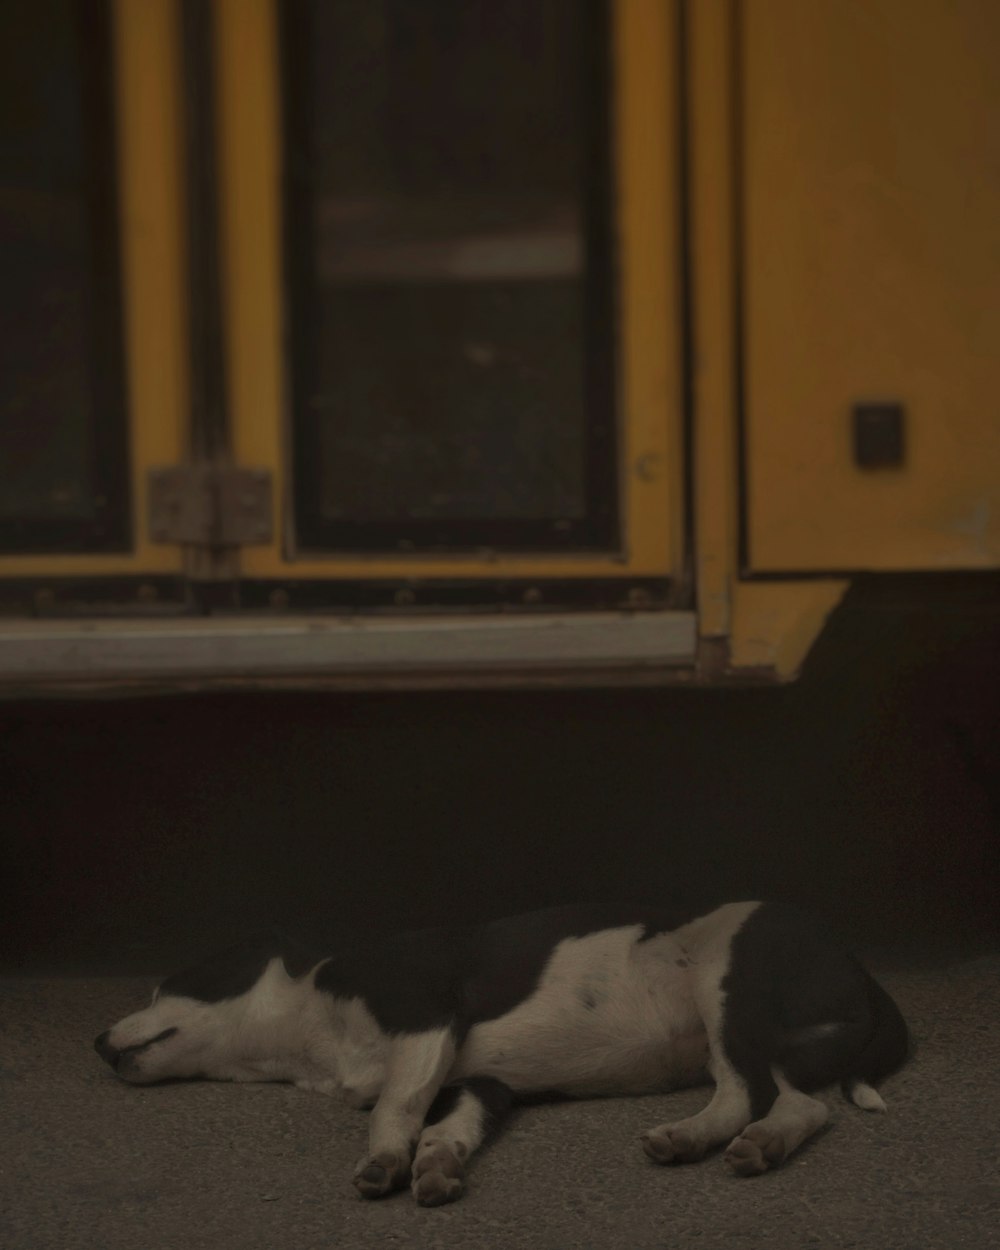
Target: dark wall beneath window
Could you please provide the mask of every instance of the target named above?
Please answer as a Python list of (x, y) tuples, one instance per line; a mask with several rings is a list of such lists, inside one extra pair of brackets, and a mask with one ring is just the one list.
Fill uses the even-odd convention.
[(831, 914), (859, 945), (980, 945), (998, 937), (996, 841), (1000, 819), (1000, 625), (994, 608), (966, 599), (931, 612), (859, 594), (836, 616), (798, 685), (779, 689), (219, 696), (99, 703), (38, 703), (0, 706), (0, 957), (6, 966), (161, 971), (270, 918), (317, 927), (325, 916), (395, 926), (470, 920), (564, 900), (631, 896), (691, 904), (758, 896), (798, 898)]

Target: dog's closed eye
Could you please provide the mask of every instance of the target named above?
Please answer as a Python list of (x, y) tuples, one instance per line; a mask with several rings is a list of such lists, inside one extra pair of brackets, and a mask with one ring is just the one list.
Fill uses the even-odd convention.
[(134, 1053), (144, 1050), (177, 1034), (178, 1030), (175, 1026), (165, 1029), (155, 1036), (141, 1043), (125, 1048), (121, 1053)]

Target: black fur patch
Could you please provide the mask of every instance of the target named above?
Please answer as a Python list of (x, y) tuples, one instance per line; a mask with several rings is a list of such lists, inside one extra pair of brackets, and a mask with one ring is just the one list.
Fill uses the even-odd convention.
[(563, 940), (613, 928), (634, 925), (642, 927), (640, 939), (677, 927), (683, 920), (651, 908), (611, 905), (555, 908), (490, 922), (482, 926), (432, 929), (393, 935), (357, 935), (344, 942), (317, 974), (316, 985), (338, 997), (362, 997), (381, 1027), (388, 1032), (416, 1032), (453, 1026), (460, 1042), (471, 1025), (503, 1016), (532, 994), (555, 947)]
[(260, 977), (271, 960), (280, 956), (291, 976), (300, 976), (318, 962), (317, 956), (289, 938), (278, 929), (268, 929), (226, 949), (198, 964), (167, 977), (158, 987), (161, 994), (187, 997), (209, 1003), (219, 1002), (236, 997), (250, 990)]
[(465, 1082), (465, 1086), (478, 1100), (484, 1109), (484, 1132), (486, 1139), (493, 1135), (511, 1108), (513, 1101), (513, 1094), (508, 1086), (495, 1078), (475, 1077)]
[[(722, 1044), (731, 1063), (747, 1083), (754, 1120), (765, 1116), (778, 1092), (770, 1067), (777, 1064), (796, 1088), (811, 1091), (855, 1075), (871, 1081), (887, 1075), (902, 1063), (906, 1053), (906, 1030), (895, 1004), (822, 922), (787, 905), (765, 904), (752, 913), (733, 939), (729, 970), (721, 985), (726, 997)], [(795, 1041), (797, 1032), (831, 1024), (842, 1026), (831, 1033)]]
[(462, 1093), (467, 1091), (477, 1099), (483, 1108), (484, 1118), (484, 1136), (488, 1137), (495, 1132), (513, 1104), (513, 1094), (507, 1085), (497, 1079), (488, 1077), (474, 1077), (460, 1083), (446, 1086), (440, 1090), (427, 1114), (425, 1125), (433, 1125), (442, 1121), (455, 1109)]

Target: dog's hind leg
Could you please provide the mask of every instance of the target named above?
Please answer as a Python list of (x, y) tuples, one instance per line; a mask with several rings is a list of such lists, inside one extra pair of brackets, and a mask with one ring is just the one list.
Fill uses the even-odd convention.
[(494, 1078), (481, 1077), (468, 1079), (460, 1085), (444, 1088), (428, 1114), (428, 1122), (420, 1136), (413, 1163), (412, 1193), (417, 1202), (426, 1206), (440, 1205), (460, 1198), (464, 1188), (465, 1165), (469, 1157), (497, 1128), (511, 1106), (512, 1096), (508, 1087)]
[(368, 1154), (360, 1160), (353, 1178), (355, 1186), (363, 1197), (374, 1198), (405, 1186), (410, 1178), (413, 1151), (428, 1111), (454, 1061), (456, 1050), (454, 1035), (449, 1027), (425, 1032), (395, 1037), (390, 1045), (383, 1087), (371, 1115)]
[(643, 1150), (653, 1161), (664, 1164), (699, 1161), (709, 1149), (729, 1141), (755, 1117), (763, 1117), (779, 1094), (770, 1066), (770, 1040), (766, 1025), (727, 992), (732, 972), (731, 959), (733, 938), (757, 905), (729, 905), (677, 933), (695, 968), (692, 988), (694, 999), (708, 1038), (710, 1072), (717, 1086), (709, 1103), (699, 1114), (677, 1122), (663, 1124), (642, 1135)]
[(819, 1130), (828, 1119), (829, 1111), (824, 1103), (792, 1087), (781, 1074), (776, 1073), (779, 1095), (765, 1117), (746, 1126), (730, 1145), (723, 1157), (736, 1174), (746, 1176), (759, 1174), (780, 1163), (809, 1137)]
[(677, 1122), (664, 1124), (650, 1130), (640, 1138), (647, 1157), (660, 1164), (698, 1161), (712, 1148), (729, 1140), (752, 1120), (752, 1103), (757, 1100), (762, 1104), (768, 1101), (769, 1085), (775, 1097), (779, 1091), (765, 1065), (755, 1061), (753, 1054), (731, 1055), (722, 1042), (721, 1003), (716, 1011), (708, 1010), (703, 1013), (708, 1033), (710, 1053), (709, 1067), (715, 1082), (715, 1090), (709, 1104), (699, 1114)]

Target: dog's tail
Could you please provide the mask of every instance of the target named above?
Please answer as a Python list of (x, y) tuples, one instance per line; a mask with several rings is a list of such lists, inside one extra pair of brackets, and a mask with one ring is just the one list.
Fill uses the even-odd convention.
[(849, 1063), (849, 1073), (841, 1081), (841, 1089), (847, 1099), (864, 1110), (885, 1112), (886, 1104), (873, 1086), (902, 1067), (910, 1052), (910, 1038), (906, 1024), (894, 1000), (873, 977), (865, 972), (872, 1029), (867, 1041)]

